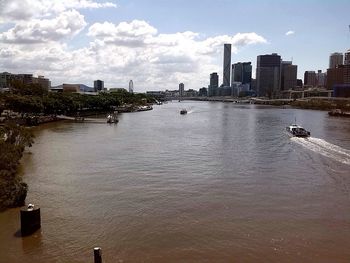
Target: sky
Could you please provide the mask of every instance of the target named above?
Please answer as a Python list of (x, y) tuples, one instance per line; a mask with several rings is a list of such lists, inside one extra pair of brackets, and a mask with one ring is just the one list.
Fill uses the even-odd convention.
[(133, 79), (135, 92), (143, 92), (147, 90), (177, 90), (180, 82), (185, 83), (185, 89), (197, 89), (208, 86), (210, 73), (218, 71), (220, 84), (222, 81), (223, 53), (223, 44), (232, 43), (232, 63), (251, 61), (253, 66), (253, 78), (255, 74), (257, 55), (277, 53), (285, 60), (292, 60), (298, 67), (298, 78), (303, 78), (304, 70), (326, 70), (329, 62), (329, 55), (334, 52), (344, 52), (350, 48), (350, 0), (211, 0), (42, 0), (0, 0), (0, 72), (25, 73), (43, 75), (51, 80), (53, 86), (65, 83), (80, 83), (92, 86), (95, 79), (104, 80), (106, 88), (128, 88), (129, 79)]

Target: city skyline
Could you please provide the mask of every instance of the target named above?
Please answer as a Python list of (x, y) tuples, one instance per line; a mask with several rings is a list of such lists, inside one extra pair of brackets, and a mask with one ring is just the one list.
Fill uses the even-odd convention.
[[(298, 65), (298, 78), (302, 79), (305, 71), (316, 71), (320, 69), (324, 72), (328, 67), (330, 54), (336, 52), (344, 53), (350, 46), (350, 36), (346, 11), (350, 8), (348, 1), (308, 1), (301, 6), (291, 1), (268, 1), (251, 3), (223, 1), (201, 1), (201, 6), (195, 1), (188, 3), (180, 0), (169, 3), (158, 1), (55, 1), (40, 0), (24, 1), (0, 1), (0, 72), (7, 71), (13, 73), (32, 73), (50, 78), (53, 86), (65, 83), (90, 83), (95, 79), (102, 79), (108, 88), (118, 87), (127, 88), (128, 81), (133, 78), (138, 84), (137, 91), (175, 89), (181, 81), (190, 89), (197, 89), (208, 85), (208, 75), (216, 71), (222, 80), (223, 44), (228, 43), (232, 45), (231, 64), (243, 61), (251, 61), (255, 78), (256, 60), (258, 55), (277, 53), (285, 60), (293, 60), (293, 64)], [(213, 9), (221, 12), (217, 19), (209, 17)], [(230, 10), (237, 10), (234, 16), (228, 14)], [(269, 17), (274, 14), (274, 20)]]

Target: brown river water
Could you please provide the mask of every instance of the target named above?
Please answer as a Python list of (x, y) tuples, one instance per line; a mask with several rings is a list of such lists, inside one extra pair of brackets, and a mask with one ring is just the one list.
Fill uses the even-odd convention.
[[(226, 103), (194, 102), (171, 102), (160, 106), (154, 106), (154, 111), (121, 114), (118, 125), (108, 125), (104, 119), (86, 123), (60, 122), (48, 124), (35, 128), (35, 145), (27, 150), (22, 161), (21, 173), (29, 186), (27, 201), (41, 207), (42, 228), (30, 237), (20, 237), (16, 234), (20, 228), (19, 207), (0, 213), (0, 263), (35, 262), (93, 262), (93, 246), (102, 247), (103, 262), (350, 262), (350, 120), (328, 116), (326, 112), (306, 110)], [(284, 128), (295, 120), (312, 133), (309, 139), (289, 137)], [(178, 114), (183, 107), (189, 111), (187, 115)]]

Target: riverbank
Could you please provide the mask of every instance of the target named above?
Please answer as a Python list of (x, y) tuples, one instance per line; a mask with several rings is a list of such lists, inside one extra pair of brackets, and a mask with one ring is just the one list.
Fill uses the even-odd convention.
[(18, 167), (24, 151), (26, 147), (30, 147), (33, 142), (33, 135), (28, 129), (15, 123), (6, 123), (0, 125), (0, 198), (0, 211), (10, 207), (22, 206), (24, 204), (28, 189), (27, 184), (23, 182), (22, 177), (17, 173)]
[(274, 106), (284, 106), (288, 105), (295, 108), (306, 109), (321, 110), (328, 111), (334, 109), (339, 109), (343, 111), (350, 111), (350, 98), (345, 98), (323, 97), (312, 97), (300, 99), (277, 99), (251, 98), (244, 98), (222, 97), (198, 97), (194, 98), (182, 98), (182, 100), (208, 101), (224, 102), (228, 103), (247, 104), (269, 105)]

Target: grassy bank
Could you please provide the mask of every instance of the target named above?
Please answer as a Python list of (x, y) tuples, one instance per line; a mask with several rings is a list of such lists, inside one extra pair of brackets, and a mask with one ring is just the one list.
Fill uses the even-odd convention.
[(293, 101), (290, 105), (294, 107), (306, 109), (325, 110), (340, 109), (344, 111), (350, 111), (350, 100), (344, 99), (325, 99), (311, 98), (313, 99), (301, 100), (297, 100)]

